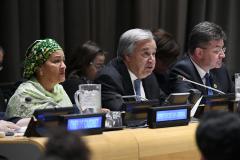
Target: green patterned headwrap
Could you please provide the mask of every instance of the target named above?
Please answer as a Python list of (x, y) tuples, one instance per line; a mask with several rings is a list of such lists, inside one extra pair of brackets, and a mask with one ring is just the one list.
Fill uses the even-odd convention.
[(45, 39), (43, 40), (37, 40), (32, 44), (29, 47), (26, 52), (26, 54), (24, 64), (24, 70), (23, 77), (27, 79), (29, 79), (34, 75), (37, 70), (37, 68), (46, 62), (51, 54), (56, 51), (58, 50), (62, 50), (62, 49), (58, 43), (55, 40), (51, 39)]

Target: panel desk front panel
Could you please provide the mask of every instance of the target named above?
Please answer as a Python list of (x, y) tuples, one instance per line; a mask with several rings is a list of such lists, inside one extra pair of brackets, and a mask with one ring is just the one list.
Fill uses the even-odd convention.
[[(197, 124), (193, 123), (186, 126), (174, 127), (154, 129), (145, 128), (133, 129), (126, 129), (118, 131), (105, 132), (102, 134), (96, 135), (84, 136), (83, 138), (89, 147), (92, 153), (91, 160), (161, 160), (180, 160), (178, 159), (187, 160), (191, 160), (200, 159), (200, 155), (198, 151), (197, 147), (195, 143), (195, 132)], [(1, 153), (1, 149), (7, 150), (13, 154), (13, 152), (19, 154), (19, 152), (24, 154), (24, 145), (30, 144), (38, 148), (39, 152), (43, 152), (44, 148), (47, 138), (35, 138), (37, 137), (28, 138), (24, 137), (20, 138), (16, 138), (0, 138), (0, 155)], [(17, 144), (22, 144), (21, 151), (16, 152), (11, 149), (14, 145), (19, 145)], [(18, 155), (18, 160), (20, 160), (19, 157)]]

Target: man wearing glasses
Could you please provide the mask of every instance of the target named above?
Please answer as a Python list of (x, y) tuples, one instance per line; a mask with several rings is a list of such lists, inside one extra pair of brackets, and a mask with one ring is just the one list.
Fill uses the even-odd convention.
[[(200, 23), (195, 26), (191, 32), (189, 37), (188, 50), (188, 54), (175, 64), (170, 73), (171, 89), (172, 92), (187, 92), (191, 89), (198, 89), (204, 95), (208, 95), (219, 94), (219, 92), (205, 88), (195, 84), (187, 82), (183, 80), (185, 78), (198, 83), (212, 87), (221, 91), (225, 93), (233, 93), (234, 89), (231, 79), (227, 70), (223, 64), (223, 60), (225, 57), (225, 53), (226, 49), (224, 46), (224, 41), (226, 40), (226, 36), (224, 32), (221, 27), (211, 22), (204, 21)], [(183, 79), (179, 78), (180, 75)]]

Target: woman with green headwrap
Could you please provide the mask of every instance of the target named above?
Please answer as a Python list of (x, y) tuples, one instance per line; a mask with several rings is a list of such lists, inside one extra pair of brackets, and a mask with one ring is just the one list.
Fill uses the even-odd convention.
[(52, 39), (36, 40), (27, 50), (25, 59), (24, 64), (24, 72), (23, 77), (29, 80), (20, 85), (14, 94), (10, 99), (7, 107), (6, 114), (6, 118), (18, 117), (22, 118), (31, 117), (35, 109), (42, 109), (56, 107), (60, 107), (73, 106), (68, 96), (61, 85), (59, 83), (65, 81), (65, 72), (66, 66), (64, 62), (65, 59), (63, 50), (62, 49), (57, 42)]

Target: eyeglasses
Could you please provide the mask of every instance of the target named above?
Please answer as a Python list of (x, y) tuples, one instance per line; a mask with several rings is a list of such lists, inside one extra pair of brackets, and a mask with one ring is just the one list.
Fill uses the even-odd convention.
[(90, 62), (90, 64), (94, 66), (98, 71), (102, 69), (105, 65), (103, 64), (95, 64), (94, 62)]
[(216, 50), (213, 50), (217, 53), (220, 53), (221, 52), (225, 53), (226, 51), (226, 47), (222, 47), (224, 48), (216, 48)]
[[(213, 52), (217, 54), (224, 53), (226, 52), (226, 47), (222, 47), (224, 48), (215, 48), (214, 47)], [(199, 48), (203, 49), (207, 49), (209, 48), (200, 47)]]

